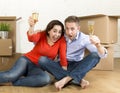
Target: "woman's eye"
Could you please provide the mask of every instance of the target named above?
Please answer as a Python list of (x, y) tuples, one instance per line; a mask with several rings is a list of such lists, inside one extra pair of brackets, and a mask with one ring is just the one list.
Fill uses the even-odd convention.
[(58, 32), (55, 30), (53, 30), (53, 32)]
[(60, 35), (62, 32), (63, 31), (59, 31)]

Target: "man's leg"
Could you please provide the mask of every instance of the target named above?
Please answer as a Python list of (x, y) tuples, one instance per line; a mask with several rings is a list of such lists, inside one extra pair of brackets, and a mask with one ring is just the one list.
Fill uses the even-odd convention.
[(41, 57), (39, 60), (39, 64), (41, 68), (52, 74), (54, 76), (55, 76), (56, 79), (59, 80), (66, 76), (68, 73), (66, 70), (62, 69), (62, 68), (59, 63), (60, 62), (56, 62), (46, 57)]
[[(100, 58), (97, 54), (98, 53), (92, 53), (90, 54), (81, 61), (77, 63), (74, 65), (73, 64), (74, 68), (74, 69), (71, 70), (71, 72), (69, 71), (70, 72), (69, 76), (67, 76), (55, 83), (55, 87), (60, 90), (61, 90), (62, 86), (63, 88), (65, 84), (66, 84), (73, 79), (74, 81), (75, 79), (76, 84), (82, 85), (80, 86), (83, 88), (85, 88), (87, 83), (88, 84), (90, 83), (82, 78), (86, 75), (86, 73), (92, 69), (94, 67), (95, 67), (98, 62), (99, 62)], [(69, 67), (72, 68), (73, 68), (73, 67)]]
[(84, 77), (88, 71), (89, 71), (93, 68), (99, 63), (100, 59), (100, 58), (97, 53), (90, 53), (89, 55), (85, 57), (82, 61), (80, 61), (76, 67), (76, 68), (71, 71), (69, 76), (73, 78), (76, 82), (80, 82)]

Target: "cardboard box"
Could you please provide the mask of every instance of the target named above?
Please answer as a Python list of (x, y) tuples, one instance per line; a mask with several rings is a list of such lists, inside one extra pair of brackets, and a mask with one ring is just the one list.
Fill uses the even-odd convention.
[(107, 48), (108, 53), (107, 57), (103, 59), (100, 60), (100, 61), (94, 69), (97, 70), (113, 70), (114, 68), (114, 54), (113, 56), (114, 52), (114, 44), (110, 44), (106, 45), (102, 45), (105, 46), (106, 50)]
[(8, 70), (14, 65), (16, 61), (22, 54), (18, 53), (14, 54), (12, 56), (8, 56), (0, 57), (0, 71), (4, 71)]
[(12, 39), (0, 39), (0, 56), (11, 56), (12, 54)]
[(12, 48), (13, 46), (12, 50), (13, 48), (13, 53), (17, 52), (16, 51), (16, 20), (17, 22), (16, 16), (0, 16), (0, 23), (3, 22), (10, 24), (11, 30), (10, 32), (9, 30), (9, 36), (8, 34), (9, 37), (7, 38), (12, 39), (13, 44)]
[(96, 15), (84, 16), (79, 17), (80, 19), (80, 31), (85, 32), (83, 33), (89, 34), (88, 27), (88, 23), (89, 21), (93, 21), (94, 23), (94, 34), (98, 36), (100, 39), (102, 44), (103, 43), (109, 43), (107, 44), (112, 43), (116, 43), (118, 38), (118, 34), (117, 36), (118, 32), (117, 30), (118, 26), (117, 28), (118, 24), (118, 19), (120, 16), (112, 16), (100, 14)]

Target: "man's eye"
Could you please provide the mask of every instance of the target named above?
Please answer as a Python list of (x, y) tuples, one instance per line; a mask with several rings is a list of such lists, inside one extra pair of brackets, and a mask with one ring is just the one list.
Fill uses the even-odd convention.
[(56, 32), (56, 30), (53, 30), (53, 32)]

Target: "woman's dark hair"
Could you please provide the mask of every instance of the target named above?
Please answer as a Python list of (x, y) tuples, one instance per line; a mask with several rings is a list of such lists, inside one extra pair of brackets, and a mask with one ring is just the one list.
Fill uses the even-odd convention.
[(62, 24), (63, 23), (58, 20), (51, 20), (53, 21), (49, 22), (45, 30), (47, 34), (48, 35), (49, 35), (48, 32), (56, 25), (57, 25), (61, 26), (62, 30), (62, 36), (64, 33), (64, 25)]

